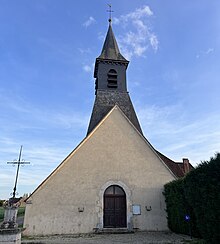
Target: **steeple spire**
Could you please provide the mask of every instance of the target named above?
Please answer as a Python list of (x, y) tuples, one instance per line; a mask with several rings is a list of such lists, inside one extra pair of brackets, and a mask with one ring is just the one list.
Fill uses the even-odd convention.
[(110, 9), (106, 11), (109, 12), (109, 25), (108, 30), (103, 47), (101, 53), (101, 55), (96, 59), (104, 59), (111, 60), (128, 62), (121, 54), (115, 37), (112, 28), (112, 17), (111, 13), (114, 12), (111, 10), (111, 6), (112, 5), (108, 4), (109, 8)]
[(126, 69), (127, 68), (129, 61), (124, 58), (120, 52), (116, 39), (114, 35), (111, 22), (111, 18), (109, 18), (109, 25), (107, 33), (102, 50), (100, 56), (97, 58), (96, 58), (94, 74), (94, 78), (97, 78), (98, 63), (105, 61), (117, 62), (118, 62), (121, 64), (125, 65)]
[(137, 117), (128, 93), (127, 89), (126, 74), (126, 70), (128, 66), (129, 61), (124, 58), (120, 52), (117, 42), (112, 29), (111, 20), (111, 9), (110, 7), (109, 25), (107, 33), (103, 47), (100, 56), (96, 58), (94, 74), (94, 78), (96, 78), (95, 85), (95, 92), (96, 96), (91, 118), (90, 121), (87, 134), (89, 134), (98, 124), (111, 109), (116, 105), (119, 107), (141, 134), (142, 131)]
[(111, 22), (110, 22), (108, 30), (104, 44), (102, 49), (101, 54), (98, 58), (99, 59), (104, 59), (120, 61), (128, 62), (121, 54), (119, 50), (119, 48), (116, 40), (112, 29)]

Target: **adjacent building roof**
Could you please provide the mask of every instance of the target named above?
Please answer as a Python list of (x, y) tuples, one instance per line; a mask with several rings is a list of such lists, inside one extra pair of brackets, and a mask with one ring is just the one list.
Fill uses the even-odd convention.
[[(156, 150), (156, 151), (159, 156), (164, 162), (168, 167), (174, 174), (176, 177), (181, 178), (179, 177), (184, 177), (185, 174), (188, 173), (184, 168), (184, 163), (182, 162), (175, 162), (166, 156), (164, 155), (160, 152)], [(189, 171), (195, 168), (189, 163), (189, 167), (188, 171)]]

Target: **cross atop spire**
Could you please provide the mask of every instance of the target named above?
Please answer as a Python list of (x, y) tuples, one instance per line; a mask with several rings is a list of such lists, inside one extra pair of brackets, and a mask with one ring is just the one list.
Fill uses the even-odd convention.
[(109, 23), (110, 24), (111, 24), (112, 18), (112, 12), (115, 12), (113, 11), (112, 11), (111, 6), (112, 8), (111, 4), (106, 4), (109, 6), (109, 10), (106, 11), (109, 12), (109, 21), (108, 19)]

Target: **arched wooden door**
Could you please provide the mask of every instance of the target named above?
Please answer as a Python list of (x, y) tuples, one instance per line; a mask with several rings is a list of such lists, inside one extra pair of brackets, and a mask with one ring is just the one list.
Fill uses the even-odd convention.
[(104, 197), (104, 228), (118, 228), (127, 227), (126, 214), (126, 195), (123, 189), (120, 187), (116, 185), (112, 185), (105, 190)]

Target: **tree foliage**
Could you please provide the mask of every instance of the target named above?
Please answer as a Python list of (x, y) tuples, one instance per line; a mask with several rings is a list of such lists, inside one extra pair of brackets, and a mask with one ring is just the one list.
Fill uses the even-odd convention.
[[(166, 183), (164, 192), (167, 206), (168, 220), (168, 224), (170, 229), (175, 232), (189, 234), (189, 224), (193, 235), (196, 236), (200, 236), (210, 243), (220, 243), (220, 154), (218, 153), (208, 161), (203, 162), (195, 169), (190, 172), (182, 179), (177, 180), (167, 184)], [(191, 215), (190, 223), (185, 222), (184, 215)]]
[(5, 200), (0, 200), (0, 207), (2, 207)]

